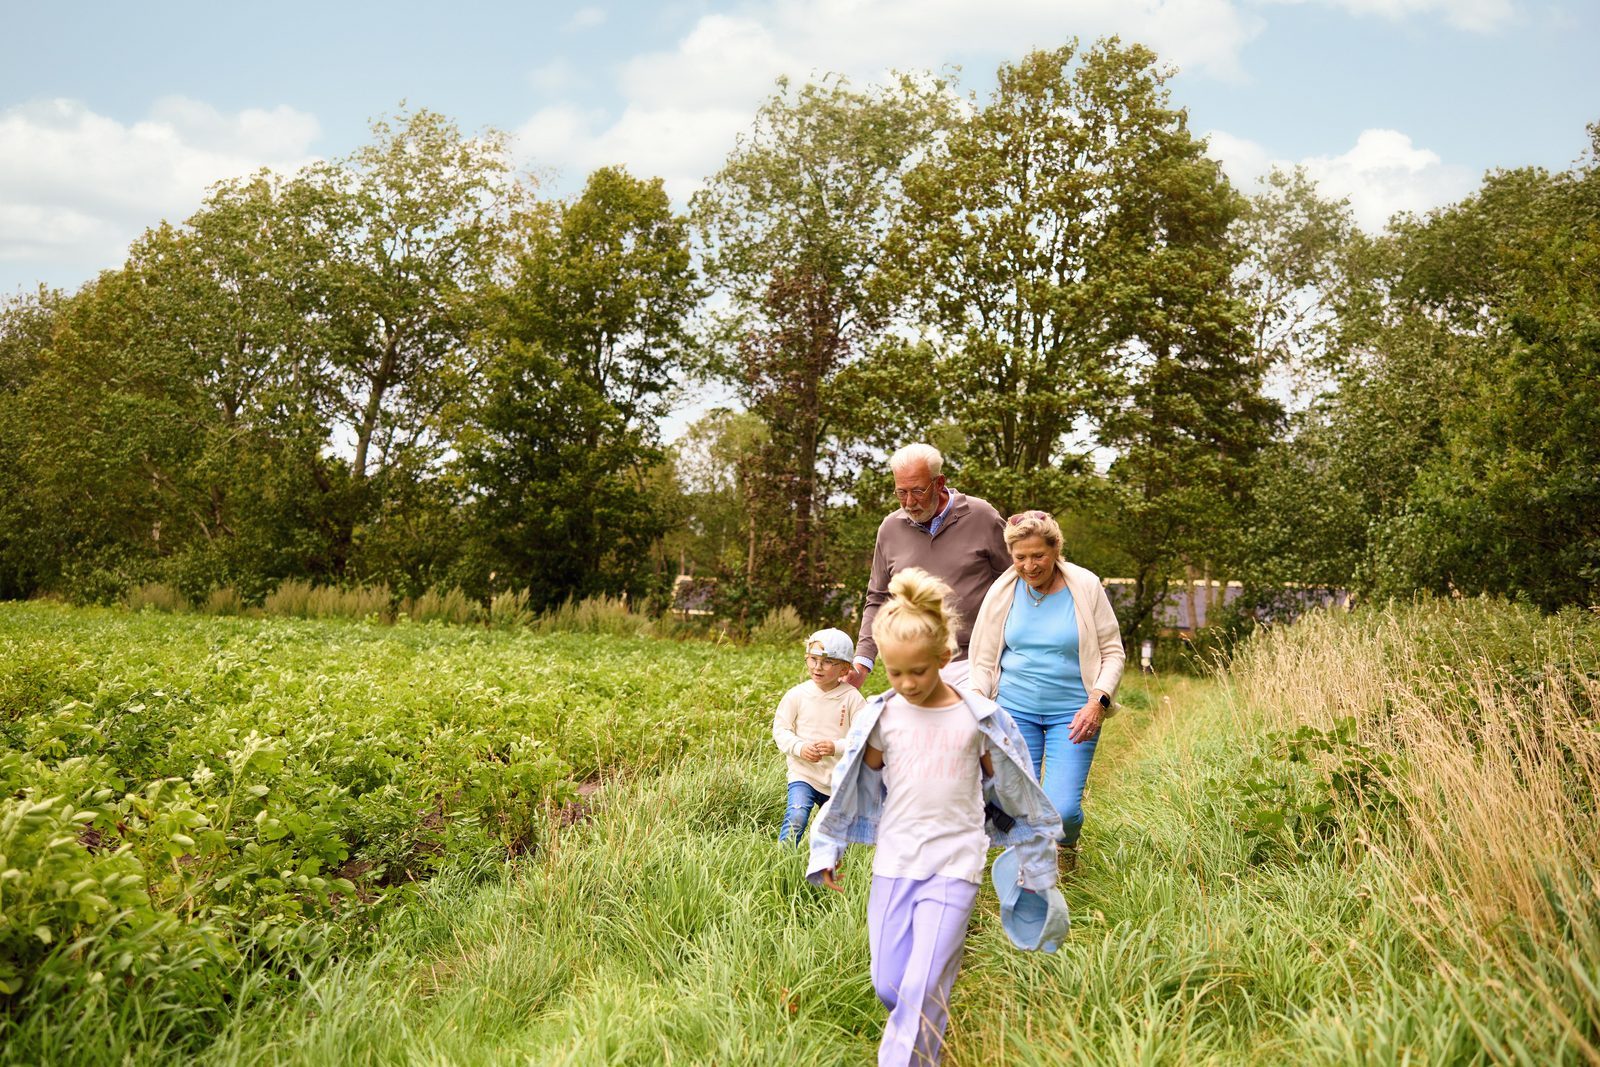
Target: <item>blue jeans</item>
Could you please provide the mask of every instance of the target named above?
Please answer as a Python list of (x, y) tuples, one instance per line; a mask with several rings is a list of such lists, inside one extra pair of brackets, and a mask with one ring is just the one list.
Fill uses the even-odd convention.
[(1008, 708), (1027, 744), (1035, 772), (1044, 791), (1062, 818), (1062, 845), (1076, 846), (1083, 822), (1082, 796), (1099, 735), (1075, 744), (1068, 736), (1074, 713), (1017, 711)]
[(812, 809), (824, 803), (830, 798), (805, 781), (790, 781), (787, 788), (787, 809), (784, 823), (780, 835), (779, 841), (792, 841), (797, 844), (801, 842), (811, 815)]

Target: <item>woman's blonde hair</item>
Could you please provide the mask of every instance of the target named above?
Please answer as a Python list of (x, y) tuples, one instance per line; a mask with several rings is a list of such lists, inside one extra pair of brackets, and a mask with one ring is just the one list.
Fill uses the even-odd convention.
[(1033, 510), (1013, 515), (1008, 519), (1003, 536), (1008, 549), (1014, 546), (1018, 541), (1033, 536), (1041, 537), (1049, 547), (1059, 551), (1062, 545), (1062, 535), (1059, 525), (1051, 515), (1043, 511)]
[(952, 592), (947, 584), (922, 569), (913, 567), (897, 573), (891, 580), (889, 587), (891, 598), (873, 619), (873, 632), (880, 642), (885, 638), (899, 642), (923, 642), (938, 648), (959, 651), (955, 632), (960, 616), (948, 605)]

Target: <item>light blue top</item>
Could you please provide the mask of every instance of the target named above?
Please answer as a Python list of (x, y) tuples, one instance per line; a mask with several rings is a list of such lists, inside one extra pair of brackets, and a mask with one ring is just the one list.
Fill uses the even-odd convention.
[(996, 701), (1004, 708), (1037, 715), (1061, 714), (1069, 718), (1088, 702), (1079, 656), (1079, 630), (1073, 595), (1067, 586), (1046, 596), (1042, 604), (1034, 604), (1029, 585), (1019, 578), (1014, 584), (1013, 601), (1006, 620)]

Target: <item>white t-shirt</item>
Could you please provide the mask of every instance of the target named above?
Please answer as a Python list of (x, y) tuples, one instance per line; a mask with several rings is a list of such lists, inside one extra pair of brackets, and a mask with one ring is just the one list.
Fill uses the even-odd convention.
[(885, 803), (878, 830), (873, 872), (877, 876), (919, 878), (940, 875), (981, 883), (989, 845), (984, 823), (980, 759), (989, 747), (970, 710), (960, 701), (946, 707), (931, 708), (914, 705), (896, 694), (888, 699), (867, 742), (884, 753)]

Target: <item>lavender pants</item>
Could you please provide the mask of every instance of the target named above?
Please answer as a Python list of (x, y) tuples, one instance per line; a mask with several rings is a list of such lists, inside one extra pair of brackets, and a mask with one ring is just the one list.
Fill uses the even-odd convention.
[(951, 989), (960, 964), (970, 916), (979, 885), (956, 878), (936, 875), (921, 879), (874, 876), (867, 910), (872, 979), (878, 996), (890, 1013), (879, 1049), (879, 1067), (937, 1064), (941, 1057)]

